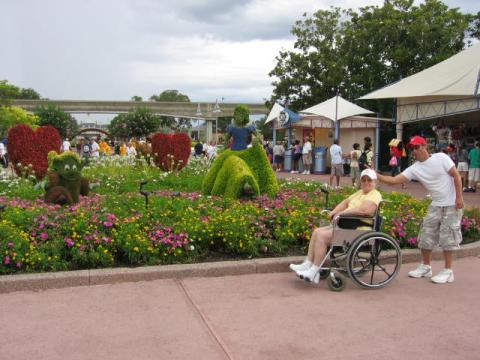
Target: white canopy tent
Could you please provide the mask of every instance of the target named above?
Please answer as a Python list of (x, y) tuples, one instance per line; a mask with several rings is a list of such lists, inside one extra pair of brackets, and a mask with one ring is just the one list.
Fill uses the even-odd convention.
[(319, 116), (335, 121), (345, 118), (363, 114), (375, 114), (371, 111), (358, 106), (357, 105), (346, 100), (340, 96), (334, 96), (328, 100), (316, 105), (301, 111), (300, 112), (304, 117)]
[(480, 43), (472, 46), (445, 60), (433, 66), (390, 85), (361, 97), (360, 99), (378, 99), (393, 98), (397, 99), (397, 109), (396, 113), (397, 127), (397, 137), (401, 138), (404, 123), (413, 122), (448, 116), (457, 116), (461, 114), (464, 119), (473, 119), (475, 115), (480, 109)]

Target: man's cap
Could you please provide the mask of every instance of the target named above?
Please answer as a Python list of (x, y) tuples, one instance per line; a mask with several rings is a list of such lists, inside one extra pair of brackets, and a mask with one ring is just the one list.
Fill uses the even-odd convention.
[(427, 145), (427, 143), (426, 139), (420, 136), (413, 136), (410, 140), (407, 146), (410, 147), (412, 147), (416, 145)]
[(360, 177), (366, 176), (373, 180), (377, 180), (377, 175), (375, 171), (371, 169), (365, 169), (361, 172)]

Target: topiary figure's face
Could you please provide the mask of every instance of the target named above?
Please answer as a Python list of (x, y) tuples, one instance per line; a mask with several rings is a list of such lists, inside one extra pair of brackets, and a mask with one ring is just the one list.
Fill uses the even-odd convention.
[(242, 127), (249, 123), (249, 110), (247, 106), (243, 105), (238, 105), (234, 110), (234, 115), (233, 113), (234, 121), (235, 125), (238, 127)]
[(67, 154), (70, 156), (65, 156), (61, 155), (55, 158), (52, 163), (52, 169), (56, 171), (63, 178), (71, 181), (80, 179), (81, 177), (82, 164), (79, 158), (73, 154)]

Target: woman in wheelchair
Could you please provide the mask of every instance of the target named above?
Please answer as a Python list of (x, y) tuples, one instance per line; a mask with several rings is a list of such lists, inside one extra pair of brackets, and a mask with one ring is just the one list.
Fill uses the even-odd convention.
[[(329, 218), (332, 224), (338, 222), (340, 215), (356, 216), (374, 216), (378, 206), (382, 199), (381, 194), (376, 190), (377, 176), (374, 170), (366, 169), (361, 172), (361, 189), (337, 205), (329, 214)], [(290, 269), (296, 272), (297, 276), (309, 282), (318, 283), (320, 278), (320, 266), (325, 257), (332, 240), (333, 232), (333, 225), (326, 226), (314, 229), (309, 244), (307, 257), (303, 263), (296, 265), (290, 263)], [(341, 226), (345, 228), (367, 230), (372, 228), (371, 220), (354, 219), (354, 221)]]

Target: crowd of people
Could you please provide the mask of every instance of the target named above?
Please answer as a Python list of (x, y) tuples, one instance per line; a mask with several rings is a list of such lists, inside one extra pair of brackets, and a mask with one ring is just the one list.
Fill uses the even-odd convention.
[[(337, 138), (328, 149), (330, 157), (330, 179), (329, 183), (331, 187), (340, 187), (340, 177), (349, 174), (354, 187), (361, 188), (360, 173), (367, 168), (373, 169), (375, 167), (374, 160), (374, 151), (371, 137), (364, 137), (363, 147), (358, 143), (354, 143), (351, 149), (346, 151), (340, 146)], [(291, 165), (290, 174), (300, 174), (300, 163), (304, 164), (302, 174), (311, 174), (313, 170), (313, 145), (310, 137), (305, 137), (302, 145), (298, 138), (288, 147), (286, 141), (279, 140), (273, 145), (268, 141), (264, 141), (263, 146), (275, 171), (279, 172), (285, 169), (286, 150), (291, 150)], [(473, 149), (467, 150), (465, 144), (460, 144), (457, 148), (453, 143), (439, 149), (452, 159), (460, 174), (462, 182), (462, 191), (467, 192), (475, 192), (480, 181), (480, 140)], [(389, 144), (390, 151), (388, 164), (391, 171), (391, 176), (395, 176), (401, 173), (403, 168), (408, 165), (407, 150), (402, 141), (398, 139), (392, 139)], [(405, 184), (401, 183), (402, 188), (406, 188)]]

